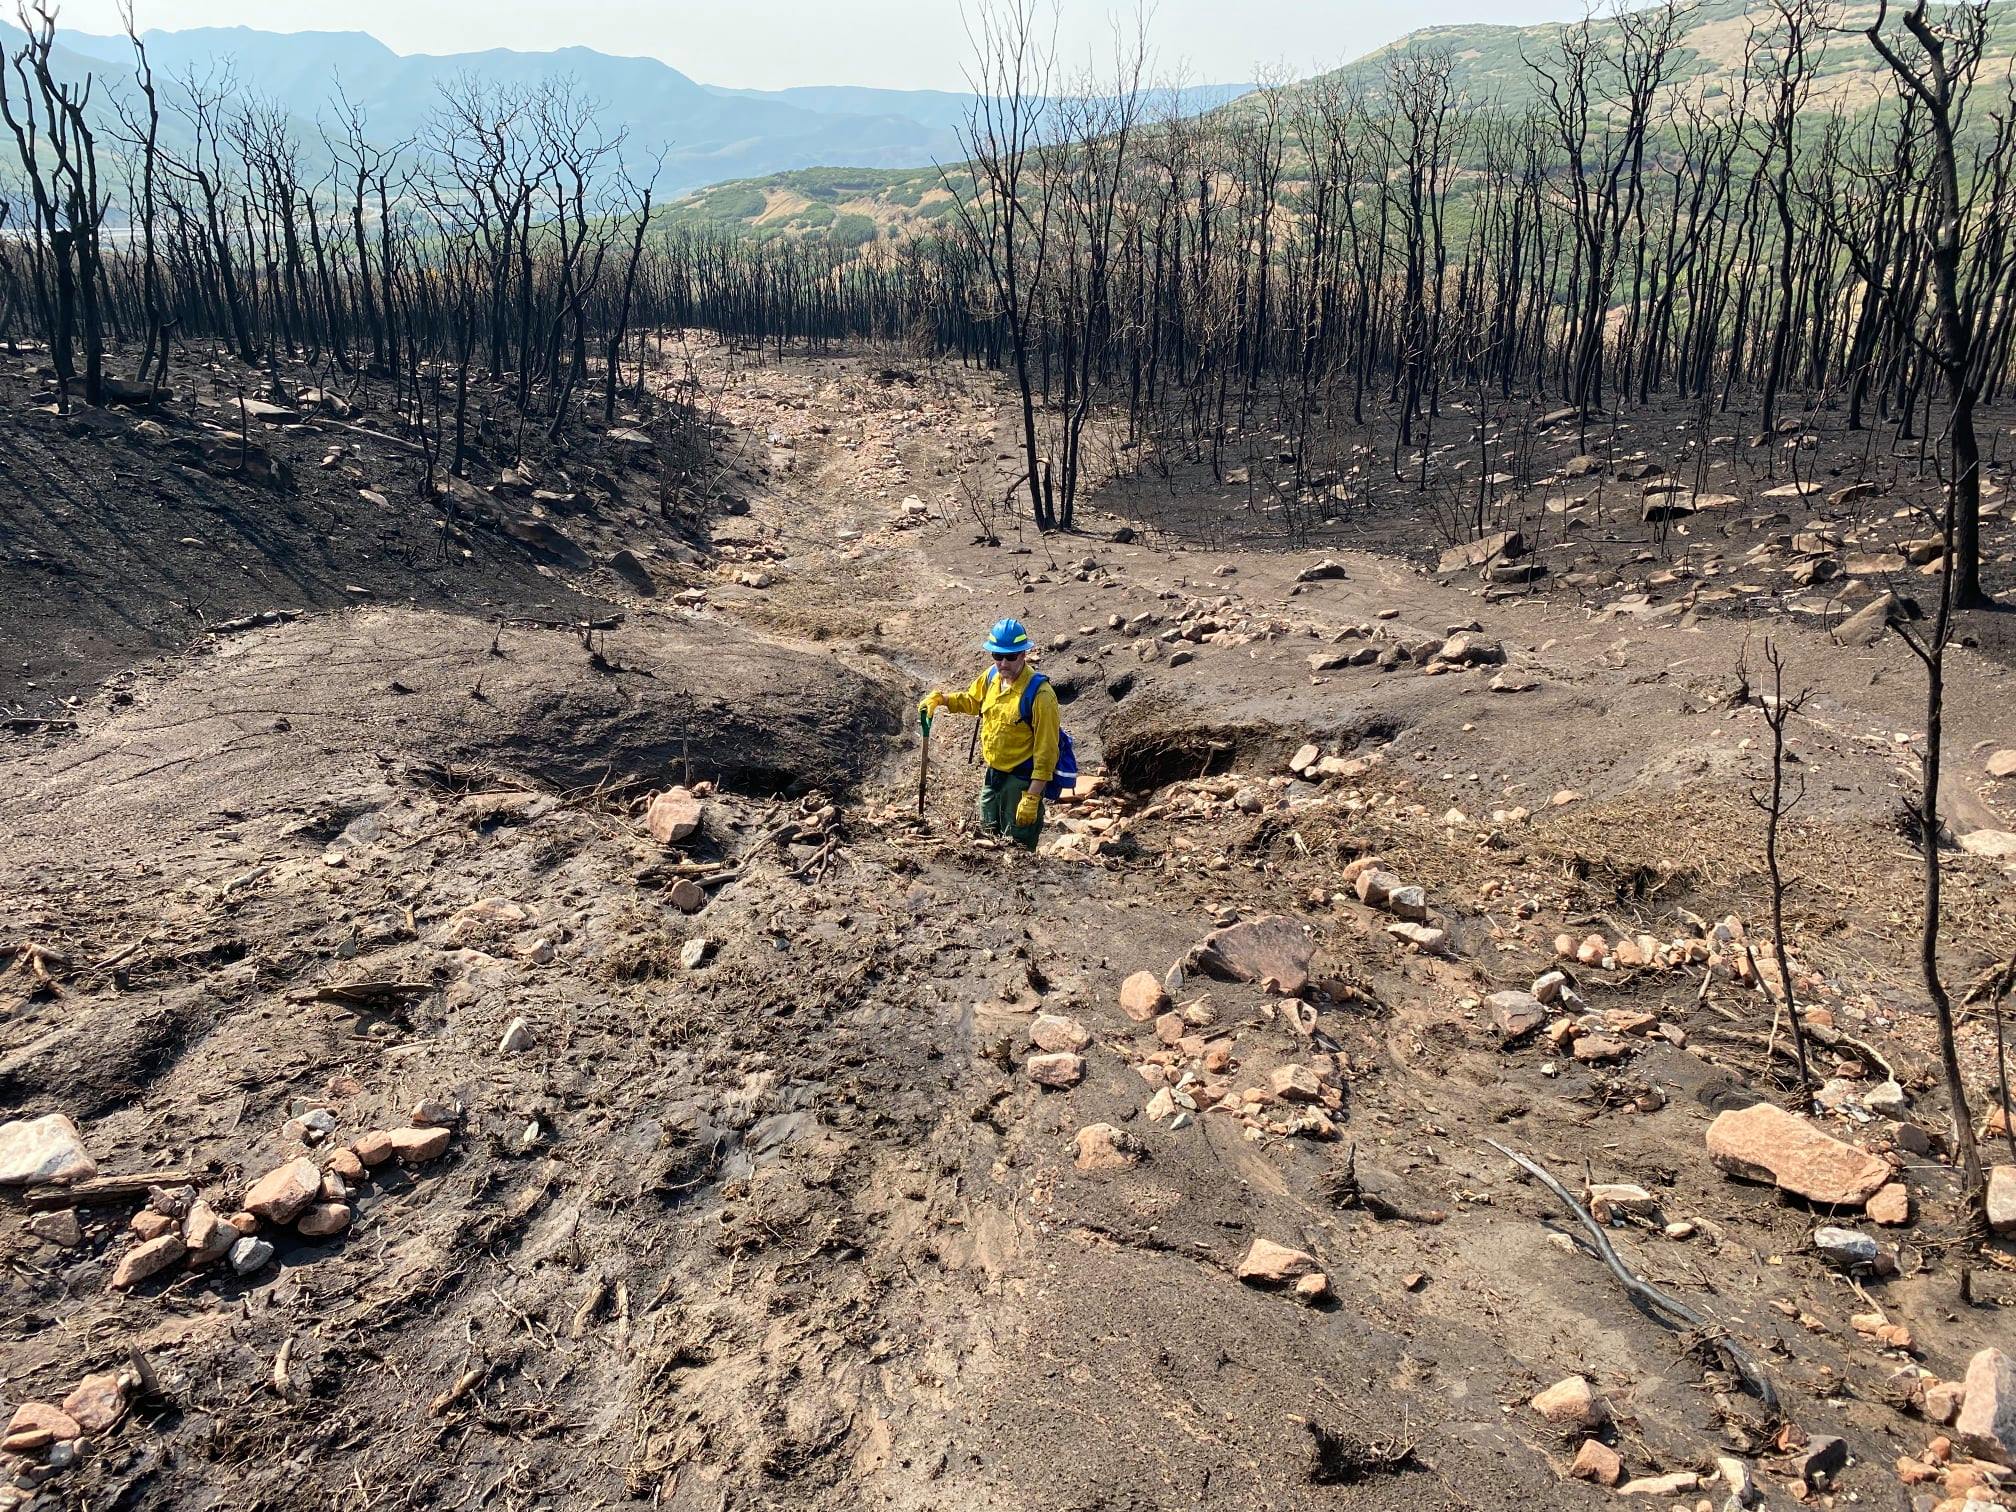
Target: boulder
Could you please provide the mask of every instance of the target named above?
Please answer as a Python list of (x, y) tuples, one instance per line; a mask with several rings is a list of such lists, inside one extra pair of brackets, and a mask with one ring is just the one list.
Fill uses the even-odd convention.
[(648, 568), (636, 554), (627, 547), (614, 553), (609, 560), (610, 569), (632, 590), (644, 596), (651, 596), (656, 594), (656, 584)]
[(703, 818), (702, 802), (686, 788), (676, 786), (656, 796), (647, 809), (646, 824), (649, 832), (660, 844), (671, 844), (687, 839), (699, 831)]
[(1998, 780), (2016, 778), (2016, 748), (2007, 748), (1995, 752), (1989, 756), (1985, 764), (1985, 769), (1988, 776)]
[(1320, 1274), (1320, 1266), (1313, 1256), (1263, 1238), (1255, 1238), (1238, 1264), (1237, 1275), (1241, 1281), (1260, 1286), (1278, 1286), (1312, 1274)]
[(1889, 1163), (1826, 1134), (1801, 1118), (1770, 1103), (1757, 1103), (1747, 1108), (1723, 1112), (1711, 1123), (1706, 1136), (1708, 1153), (1717, 1166), (1740, 1178), (1772, 1182), (1781, 1190), (1825, 1206), (1859, 1207), (1892, 1178)]
[(320, 1195), (321, 1173), (312, 1161), (303, 1156), (263, 1176), (246, 1195), (244, 1208), (261, 1218), (277, 1224), (287, 1223)]
[(1272, 915), (1212, 932), (1199, 946), (1193, 948), (1184, 964), (1216, 979), (1261, 983), (1264, 988), (1287, 996), (1301, 992), (1309, 980), (1308, 970), (1315, 948), (1295, 919), (1281, 915)]
[(0, 1123), (0, 1185), (64, 1183), (91, 1179), (98, 1174), (97, 1165), (85, 1149), (75, 1125), (65, 1114), (53, 1113), (39, 1118)]
[(1953, 1437), (1957, 1446), (1970, 1455), (2007, 1467), (2016, 1467), (2016, 1358), (1998, 1348), (1986, 1348), (1973, 1355), (1964, 1379), (1964, 1399), (1954, 1423)]
[(1885, 592), (1834, 627), (1832, 633), (1838, 644), (1864, 648), (1874, 645), (1901, 615), (1900, 601), (1894, 593)]
[(1517, 531), (1506, 531), (1483, 536), (1477, 540), (1452, 547), (1442, 552), (1438, 567), (1438, 572), (1447, 573), (1483, 567), (1495, 560), (1517, 558), (1525, 553), (1522, 535)]
[(1588, 1432), (1601, 1428), (1609, 1419), (1608, 1403), (1594, 1392), (1586, 1377), (1574, 1375), (1557, 1382), (1532, 1398), (1530, 1404), (1546, 1421), (1558, 1427)]

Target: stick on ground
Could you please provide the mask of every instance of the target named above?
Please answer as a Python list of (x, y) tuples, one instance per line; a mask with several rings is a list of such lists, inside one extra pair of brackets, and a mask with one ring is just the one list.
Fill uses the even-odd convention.
[(1632, 1296), (1679, 1320), (1700, 1333), (1711, 1343), (1749, 1391), (1774, 1413), (1779, 1410), (1779, 1400), (1768, 1376), (1728, 1330), (1637, 1276), (1621, 1261), (1603, 1229), (1565, 1187), (1535, 1161), (1488, 1138), (1483, 1141), (1536, 1178), (1572, 1211), (1587, 1233), (1602, 1260)]

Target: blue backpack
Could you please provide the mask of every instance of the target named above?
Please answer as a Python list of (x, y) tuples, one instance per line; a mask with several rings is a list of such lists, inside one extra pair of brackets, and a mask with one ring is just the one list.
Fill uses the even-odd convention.
[[(1072, 738), (1062, 729), (1060, 719), (1057, 765), (1052, 779), (1042, 791), (1041, 796), (1053, 800), (1075, 787), (1079, 774)], [(1018, 718), (1033, 729), (1032, 708), (1039, 689), (1050, 680), (1043, 674), (1033, 672), (1019, 700)], [(1014, 769), (1014, 775), (1027, 777), (1033, 775), (1033, 757)], [(998, 680), (998, 673), (991, 667), (987, 675), (990, 685)]]

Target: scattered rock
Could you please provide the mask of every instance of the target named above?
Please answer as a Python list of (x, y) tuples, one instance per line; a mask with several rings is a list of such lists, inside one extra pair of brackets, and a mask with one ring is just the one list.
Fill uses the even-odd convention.
[(1447, 941), (1447, 936), (1444, 930), (1423, 924), (1406, 921), (1396, 921), (1386, 925), (1386, 933), (1425, 952), (1437, 952), (1443, 949)]
[(1031, 1024), (1029, 1034), (1030, 1041), (1037, 1049), (1047, 1052), (1062, 1052), (1079, 1050), (1089, 1043), (1091, 1035), (1083, 1023), (1075, 1019), (1053, 1014), (1038, 1014)]
[(1869, 1268), (1875, 1265), (1881, 1249), (1874, 1238), (1855, 1230), (1834, 1226), (1822, 1226), (1812, 1236), (1815, 1250), (1829, 1262), (1845, 1269)]
[(199, 1200), (192, 1207), (182, 1226), (182, 1235), (191, 1265), (208, 1264), (223, 1258), (240, 1236), (237, 1229), (205, 1202)]
[(1882, 1187), (1868, 1201), (1864, 1210), (1871, 1221), (1883, 1226), (1901, 1226), (1909, 1222), (1910, 1212), (1909, 1189), (1903, 1182), (1891, 1182)]
[(1185, 964), (1210, 976), (1237, 981), (1258, 981), (1267, 989), (1287, 996), (1301, 992), (1308, 982), (1308, 968), (1315, 950), (1298, 921), (1284, 915), (1272, 915), (1212, 932), (1199, 946), (1193, 948)]
[(2005, 1164), (1992, 1166), (1988, 1174), (1987, 1215), (1991, 1230), (1998, 1234), (2016, 1233), (2016, 1164)]
[(2016, 748), (2007, 748), (1996, 751), (1987, 758), (1985, 769), (1988, 776), (1998, 780), (2016, 778)]
[(321, 1174), (312, 1161), (302, 1156), (262, 1177), (246, 1195), (244, 1207), (258, 1217), (277, 1224), (288, 1223), (320, 1194)]
[(43, 1117), (0, 1124), (0, 1186), (72, 1182), (91, 1179), (98, 1174), (98, 1166), (85, 1149), (75, 1125), (65, 1114), (53, 1113)]
[(383, 1131), (374, 1131), (361, 1136), (351, 1148), (361, 1164), (368, 1168), (382, 1164), (392, 1158), (393, 1150), (390, 1134)]
[(85, 1434), (103, 1433), (113, 1427), (126, 1410), (126, 1394), (117, 1376), (109, 1373), (95, 1373), (84, 1376), (63, 1401), (62, 1409)]
[(80, 1425), (66, 1413), (48, 1403), (26, 1402), (17, 1407), (8, 1424), (0, 1448), (10, 1452), (31, 1452), (45, 1447), (52, 1442), (73, 1440), (81, 1435)]
[(2016, 1467), (2016, 1360), (1999, 1348), (1985, 1348), (1971, 1358), (1964, 1382), (1964, 1401), (1955, 1420), (1953, 1437), (1957, 1446), (1969, 1454), (2005, 1467)]
[(1320, 1266), (1313, 1256), (1263, 1238), (1255, 1238), (1238, 1264), (1237, 1275), (1240, 1280), (1252, 1284), (1266, 1286), (1283, 1285), (1296, 1279), (1320, 1273)]
[(1803, 1450), (1790, 1458), (1788, 1465), (1790, 1472), (1810, 1490), (1820, 1490), (1847, 1465), (1848, 1451), (1845, 1440), (1837, 1436), (1816, 1434), (1809, 1437)]
[(129, 1224), (130, 1231), (142, 1241), (149, 1241), (179, 1229), (179, 1224), (175, 1218), (151, 1209), (144, 1209), (134, 1215)]
[(697, 936), (687, 940), (682, 946), (679, 957), (681, 968), (690, 971), (697, 970), (707, 962), (714, 950), (714, 942), (707, 937)]
[(1026, 1061), (1025, 1072), (1029, 1079), (1039, 1085), (1054, 1088), (1068, 1088), (1076, 1085), (1082, 1078), (1084, 1071), (1084, 1059), (1075, 1053), (1060, 1052), (1033, 1056)]
[(1715, 1164), (1734, 1175), (1748, 1179), (1772, 1182), (1781, 1190), (1825, 1206), (1859, 1207), (1892, 1178), (1889, 1163), (1825, 1134), (1805, 1120), (1774, 1105), (1760, 1102), (1744, 1109), (1723, 1112), (1711, 1123), (1706, 1136), (1708, 1152)]
[(1902, 603), (1894, 593), (1885, 592), (1833, 628), (1834, 639), (1841, 645), (1866, 648), (1878, 642), (1894, 621), (1902, 617)]
[(1344, 565), (1331, 559), (1326, 559), (1297, 573), (1296, 582), (1308, 582), (1348, 578), (1349, 574)]
[(184, 1257), (187, 1248), (179, 1233), (170, 1233), (137, 1245), (125, 1253), (112, 1274), (109, 1284), (115, 1289), (124, 1290), (166, 1269)]
[(63, 1209), (53, 1212), (43, 1213), (32, 1216), (25, 1225), (29, 1233), (39, 1239), (62, 1248), (71, 1248), (82, 1242), (82, 1229), (74, 1210)]
[(672, 844), (691, 837), (700, 830), (703, 819), (702, 802), (686, 788), (676, 786), (656, 796), (647, 809), (646, 824), (649, 832), (660, 844)]
[(1148, 971), (1136, 971), (1123, 982), (1120, 993), (1120, 1007), (1129, 1019), (1138, 1023), (1150, 1022), (1167, 1009), (1171, 1000), (1161, 981)]
[(1622, 1478), (1622, 1461), (1616, 1452), (1599, 1440), (1593, 1438), (1584, 1440), (1577, 1453), (1569, 1473), (1571, 1477), (1608, 1487), (1615, 1487)]
[(1129, 1135), (1107, 1123), (1096, 1123), (1080, 1129), (1074, 1139), (1075, 1163), (1080, 1170), (1102, 1170), (1130, 1168), (1138, 1163), (1140, 1158), (1140, 1145)]
[(1701, 1478), (1696, 1472), (1675, 1472), (1664, 1475), (1638, 1478), (1627, 1482), (1616, 1490), (1619, 1496), (1638, 1496), (1665, 1497), (1696, 1489), (1700, 1486)]
[(1718, 1474), (1729, 1492), (1729, 1498), (1738, 1508), (1747, 1507), (1759, 1498), (1753, 1475), (1746, 1461), (1732, 1456), (1717, 1456), (1716, 1463)]
[(665, 894), (667, 901), (681, 912), (689, 915), (699, 911), (707, 904), (708, 896), (704, 888), (689, 878), (681, 878), (676, 880)]
[(1612, 1216), (1625, 1215), (1649, 1218), (1656, 1217), (1660, 1210), (1658, 1199), (1638, 1185), (1625, 1183), (1598, 1183), (1590, 1186), (1588, 1195), (1591, 1214), (1600, 1222), (1608, 1222)]
[(1965, 1382), (1933, 1381), (1924, 1385), (1923, 1410), (1927, 1419), (1937, 1425), (1946, 1426), (1953, 1425), (1966, 1399)]
[(1516, 558), (1524, 554), (1523, 538), (1516, 530), (1487, 535), (1475, 541), (1449, 548), (1441, 554), (1438, 572), (1447, 573), (1486, 566), (1496, 560)]
[[(386, 1131), (385, 1137), (389, 1142), (390, 1153), (404, 1164), (421, 1164), (437, 1159), (447, 1151), (451, 1138), (451, 1131), (446, 1128), (410, 1128)], [(360, 1140), (359, 1153), (361, 1158), (363, 1154)]]
[(1609, 1419), (1608, 1403), (1595, 1393), (1586, 1378), (1574, 1374), (1545, 1389), (1532, 1398), (1530, 1404), (1547, 1422), (1556, 1426), (1587, 1432), (1601, 1428)]
[(1587, 1034), (1576, 1037), (1571, 1054), (1576, 1061), (1587, 1064), (1609, 1063), (1623, 1059), (1630, 1052), (1630, 1046), (1623, 1040), (1607, 1034)]
[(512, 1019), (506, 1028), (500, 1040), (498, 1048), (500, 1053), (518, 1053), (530, 1048), (534, 1042), (534, 1037), (526, 1020), (521, 1017)]
[(1320, 1081), (1312, 1070), (1300, 1063), (1290, 1063), (1277, 1068), (1270, 1074), (1270, 1089), (1275, 1097), (1285, 1102), (1321, 1102), (1323, 1089)]
[(241, 1276), (249, 1275), (261, 1269), (273, 1259), (275, 1252), (274, 1246), (266, 1240), (250, 1236), (239, 1239), (232, 1247), (229, 1253), (229, 1261), (234, 1272)]
[(1485, 1001), (1491, 1015), (1491, 1022), (1505, 1043), (1510, 1044), (1529, 1036), (1546, 1021), (1547, 1011), (1536, 994), (1515, 990), (1507, 990), (1491, 994)]
[(327, 1237), (343, 1232), (352, 1222), (352, 1209), (344, 1202), (322, 1202), (310, 1206), (299, 1217), (297, 1227), (303, 1235), (311, 1237)]

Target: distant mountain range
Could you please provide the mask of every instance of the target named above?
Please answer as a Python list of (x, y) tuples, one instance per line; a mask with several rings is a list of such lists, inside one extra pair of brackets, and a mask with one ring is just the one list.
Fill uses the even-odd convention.
[[(767, 91), (707, 86), (656, 59), (613, 56), (579, 46), (531, 54), (500, 49), (445, 55), (400, 55), (364, 32), (271, 32), (232, 26), (142, 33), (165, 106), (173, 92), (166, 82), (189, 71), (231, 68), (241, 93), (277, 102), (297, 121), (306, 166), (324, 161), (314, 124), (338, 85), (363, 112), (372, 141), (386, 144), (422, 139), (442, 85), (470, 75), (491, 84), (524, 87), (568, 78), (596, 104), (604, 133), (626, 132), (630, 160), (647, 163), (665, 151), (659, 198), (718, 182), (813, 167), (876, 169), (918, 167), (959, 157), (957, 130), (973, 97), (955, 92), (816, 86)], [(72, 79), (96, 72), (103, 88), (129, 86), (133, 56), (128, 39), (63, 30), (58, 26), (59, 66)], [(1196, 91), (1199, 102), (1219, 103), (1246, 90), (1237, 84)], [(16, 47), (25, 39), (19, 28), (0, 22), (0, 46)], [(4, 141), (0, 177), (14, 148)]]

